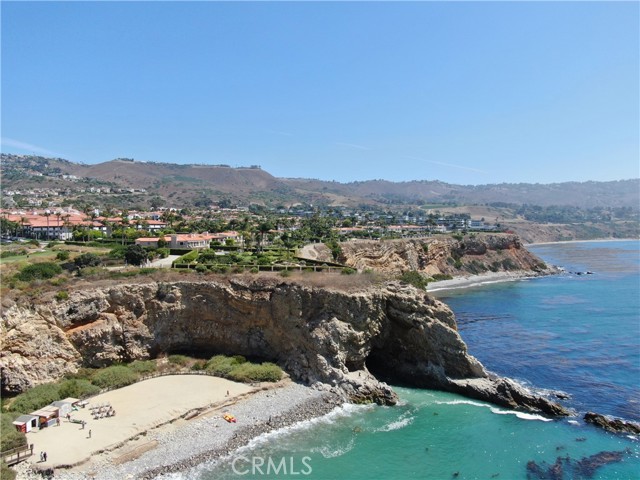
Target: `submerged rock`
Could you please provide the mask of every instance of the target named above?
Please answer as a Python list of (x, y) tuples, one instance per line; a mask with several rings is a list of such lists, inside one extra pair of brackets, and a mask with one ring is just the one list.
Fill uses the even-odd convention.
[(558, 480), (580, 478), (593, 478), (597, 470), (603, 466), (612, 463), (620, 462), (629, 451), (603, 451), (588, 457), (584, 457), (579, 460), (572, 459), (568, 456), (564, 457), (557, 457), (555, 462), (551, 465), (544, 461), (539, 464), (534, 461), (528, 461), (526, 468), (526, 476), (527, 480)]

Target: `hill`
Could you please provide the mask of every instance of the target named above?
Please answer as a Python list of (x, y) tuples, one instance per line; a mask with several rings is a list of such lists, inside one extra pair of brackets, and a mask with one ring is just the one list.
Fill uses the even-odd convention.
[[(466, 205), (488, 205), (496, 207), (510, 207), (515, 205), (566, 206), (581, 208), (630, 208), (637, 212), (640, 205), (640, 179), (600, 182), (572, 182), (549, 184), (497, 184), (470, 186), (455, 185), (433, 180), (419, 180), (408, 182), (393, 182), (382, 180), (344, 183), (307, 179), (277, 178), (258, 167), (233, 168), (227, 165), (174, 164), (135, 161), (131, 159), (117, 159), (94, 165), (79, 164), (62, 159), (23, 155), (2, 154), (0, 171), (4, 204), (7, 200), (5, 193), (19, 191), (22, 196), (37, 190), (64, 191), (67, 197), (84, 200), (93, 193), (99, 193), (102, 202), (109, 202), (109, 196), (136, 195), (135, 201), (143, 205), (153, 198), (176, 207), (193, 206), (204, 206), (224, 200), (239, 204), (255, 203), (271, 207), (283, 205), (305, 204), (352, 207), (366, 205), (383, 207), (405, 205), (427, 206), (431, 204), (455, 206)], [(133, 199), (112, 197), (115, 205), (128, 203)]]

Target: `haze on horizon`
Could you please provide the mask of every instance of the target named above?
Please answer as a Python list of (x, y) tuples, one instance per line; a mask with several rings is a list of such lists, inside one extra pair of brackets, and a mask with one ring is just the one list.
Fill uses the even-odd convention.
[(494, 3), (424, 2), (382, 3), (298, 2), (2, 2), (2, 152), (62, 157), (76, 162), (97, 163), (121, 157), (153, 162), (255, 165), (278, 177), (314, 178), (344, 182), (380, 179), (395, 181), (438, 180), (453, 184), (530, 183), (640, 178), (640, 5), (636, 2), (498, 2)]

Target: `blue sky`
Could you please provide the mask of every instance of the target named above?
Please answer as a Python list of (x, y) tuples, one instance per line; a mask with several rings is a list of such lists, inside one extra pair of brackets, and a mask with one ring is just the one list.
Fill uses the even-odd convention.
[(2, 152), (59, 156), (76, 162), (97, 163), (120, 157), (157, 162), (256, 165), (277, 176), (347, 181), (374, 179), (404, 180), (437, 180), (460, 184), (613, 180), (640, 177), (639, 8), (638, 2), (474, 2), (353, 2), (234, 2), (44, 2), (1, 2), (2, 25)]

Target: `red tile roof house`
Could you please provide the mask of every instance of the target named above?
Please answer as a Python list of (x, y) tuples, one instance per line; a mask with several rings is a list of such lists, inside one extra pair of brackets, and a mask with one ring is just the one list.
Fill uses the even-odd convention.
[[(202, 234), (172, 234), (164, 237), (168, 242), (168, 247), (176, 249), (192, 249), (209, 248), (211, 241), (218, 236), (217, 235), (206, 232)], [(136, 239), (135, 243), (144, 247), (157, 247), (158, 245), (159, 237), (145, 237)]]

